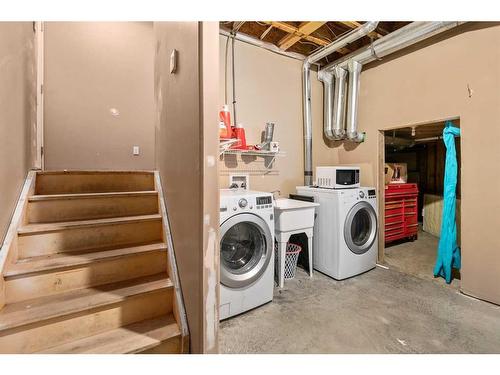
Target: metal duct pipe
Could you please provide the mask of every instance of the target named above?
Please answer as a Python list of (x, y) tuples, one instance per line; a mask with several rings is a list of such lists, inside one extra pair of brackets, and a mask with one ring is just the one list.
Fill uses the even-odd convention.
[(353, 59), (364, 65), (393, 53), (433, 36), (458, 26), (465, 22), (413, 22), (397, 30), (350, 54), (343, 57), (325, 66), (322, 70), (331, 71), (337, 66), (346, 67), (349, 60)]
[(304, 62), (302, 75), (303, 81), (303, 102), (304, 144), (304, 182), (306, 186), (312, 185), (312, 176), (313, 178), (312, 169), (312, 126), (311, 103), (311, 92), (310, 67), (309, 63)]
[(360, 63), (355, 60), (349, 60), (348, 66), (349, 76), (348, 104), (347, 109), (346, 134), (348, 139), (352, 141), (361, 142), (364, 140), (364, 134), (357, 131), (357, 112), (358, 96), (360, 81), (360, 74), (362, 67)]
[[(366, 35), (372, 31), (377, 27), (378, 22), (368, 22), (355, 29), (352, 31), (304, 59), (302, 77), (303, 75), (303, 88), (304, 140), (304, 181), (305, 185), (312, 185), (312, 132), (311, 97), (310, 65), (324, 58), (333, 52), (358, 39)], [(328, 95), (331, 95), (331, 87), (326, 89)], [(324, 120), (327, 121), (331, 118), (330, 113)]]
[[(334, 115), (333, 113), (334, 87), (334, 75), (328, 72), (324, 72), (323, 74), (318, 74), (318, 80), (323, 83), (323, 97), (324, 101), (323, 106), (323, 111), (324, 115), (323, 117), (324, 127), (332, 128), (332, 124)], [(329, 134), (333, 135), (333, 130)]]
[(344, 125), (345, 115), (345, 101), (346, 87), (347, 71), (344, 69), (339, 67), (333, 70), (333, 74), (335, 78), (335, 86), (334, 99), (332, 111), (333, 113), (333, 128), (327, 126), (327, 124), (324, 124), (324, 132), (328, 139), (341, 140), (345, 135)]
[[(363, 48), (329, 64), (319, 72), (332, 72), (338, 68), (348, 68), (350, 72), (347, 115), (347, 131), (348, 139), (353, 141), (360, 142), (364, 141), (364, 134), (357, 133), (357, 113), (359, 86), (359, 76), (362, 66), (366, 64), (395, 52), (426, 39), (439, 33), (446, 31), (463, 23), (464, 22), (414, 22), (382, 38)], [(340, 108), (334, 108), (334, 113), (342, 109), (344, 105), (343, 100), (339, 101), (334, 101), (334, 105)], [(325, 131), (325, 136), (328, 136)]]

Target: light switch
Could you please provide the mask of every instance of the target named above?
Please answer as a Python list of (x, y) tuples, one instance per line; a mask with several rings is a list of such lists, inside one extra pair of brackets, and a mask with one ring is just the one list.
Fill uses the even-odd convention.
[(133, 146), (133, 155), (137, 156), (138, 154), (139, 156), (140, 152), (139, 146)]

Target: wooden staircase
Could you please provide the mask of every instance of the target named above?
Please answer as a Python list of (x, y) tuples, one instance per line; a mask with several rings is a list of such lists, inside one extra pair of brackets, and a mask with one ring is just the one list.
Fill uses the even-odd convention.
[(188, 353), (188, 333), (159, 176), (156, 172), (66, 172), (30, 172), (26, 181), (0, 255), (0, 353)]

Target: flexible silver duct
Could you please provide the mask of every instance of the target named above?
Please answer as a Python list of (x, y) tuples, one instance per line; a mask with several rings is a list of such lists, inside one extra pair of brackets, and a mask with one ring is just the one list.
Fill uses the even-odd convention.
[[(373, 31), (377, 26), (379, 22), (366, 22), (366, 23), (346, 34), (340, 38), (304, 59), (303, 68), (303, 87), (304, 141), (304, 181), (305, 185), (312, 185), (312, 121), (311, 96), (310, 65), (322, 59), (337, 50), (356, 40), (357, 40)], [(326, 93), (325, 104), (333, 102), (331, 101), (333, 91), (332, 88), (333, 81), (330, 73), (330, 77), (325, 76), (322, 78), (326, 80), (329, 87), (325, 87)], [(332, 112), (328, 112), (324, 120), (331, 124), (332, 118)]]
[[(347, 138), (352, 141), (361, 142), (364, 140), (364, 133), (357, 132), (357, 111), (359, 92), (359, 77), (362, 66), (373, 61), (381, 58), (440, 33), (448, 30), (461, 24), (461, 22), (414, 22), (382, 38), (363, 48), (329, 64), (318, 73), (322, 75), (325, 75), (340, 68), (348, 68), (350, 76), (349, 81), (348, 103), (347, 114)], [(334, 106), (333, 113), (342, 112), (346, 102), (343, 99), (338, 101), (334, 99)], [(325, 136), (328, 137), (330, 133), (325, 126)]]
[[(323, 115), (324, 126), (327, 127), (332, 128), (333, 117), (334, 117), (333, 111), (334, 105), (333, 106), (334, 96), (334, 76), (329, 72), (323, 72), (323, 74), (318, 74), (318, 80), (323, 83), (323, 97), (324, 101), (323, 105), (323, 109), (324, 117)], [(331, 132), (332, 136), (333, 138), (333, 132)]]
[[(349, 60), (348, 66), (349, 76), (348, 103), (347, 108), (346, 131), (346, 135), (349, 140), (359, 142), (363, 141), (364, 137), (363, 133), (358, 133), (357, 128), (357, 112), (358, 96), (360, 81), (360, 75), (362, 67), (360, 63), (355, 60)], [(339, 103), (340, 105), (343, 103)]]
[(347, 71), (340, 67), (338, 67), (332, 71), (335, 78), (335, 86), (334, 101), (332, 110), (333, 114), (333, 124), (330, 126), (326, 126), (329, 124), (324, 123), (324, 132), (328, 139), (338, 140), (343, 138), (345, 134), (344, 128), (344, 124), (345, 106), (341, 105), (345, 102)]

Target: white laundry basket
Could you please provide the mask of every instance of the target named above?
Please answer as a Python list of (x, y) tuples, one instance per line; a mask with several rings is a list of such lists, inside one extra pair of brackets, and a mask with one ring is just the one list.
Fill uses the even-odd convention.
[[(285, 257), (284, 280), (291, 279), (295, 277), (298, 259), (300, 253), (302, 249), (299, 245), (291, 243), (287, 243)], [(279, 262), (278, 257), (278, 250), (277, 248), (278, 244), (276, 244), (275, 249), (275, 262), (276, 268)], [(277, 270), (275, 274), (278, 274)]]

